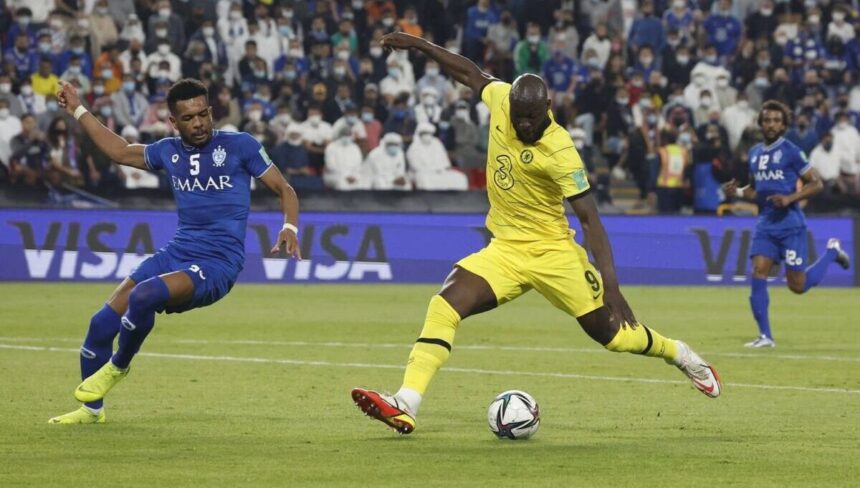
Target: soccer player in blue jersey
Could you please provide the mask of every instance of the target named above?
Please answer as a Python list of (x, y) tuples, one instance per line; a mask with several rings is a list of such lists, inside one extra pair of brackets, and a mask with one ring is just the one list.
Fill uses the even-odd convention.
[[(764, 102), (757, 120), (763, 132), (764, 142), (753, 147), (749, 153), (751, 184), (740, 189), (734, 180), (725, 185), (726, 194), (754, 201), (758, 204), (759, 212), (751, 251), (752, 265), (752, 288), (750, 300), (753, 315), (758, 325), (760, 337), (744, 345), (751, 348), (775, 347), (768, 316), (769, 297), (767, 289), (767, 279), (774, 264), (785, 260), (788, 288), (795, 293), (801, 294), (818, 285), (822, 280), (831, 262), (836, 262), (846, 269), (850, 266), (849, 256), (842, 250), (838, 239), (829, 239), (826, 253), (810, 266), (807, 262), (807, 233), (805, 219), (799, 203), (821, 191), (823, 184), (816, 170), (812, 168), (802, 150), (783, 137), (790, 124), (791, 112), (787, 106), (774, 100)], [(798, 180), (802, 181), (802, 187), (798, 190)]]
[[(247, 133), (228, 133), (214, 130), (207, 88), (198, 80), (184, 79), (175, 83), (168, 91), (169, 120), (179, 132), (180, 137), (169, 137), (148, 145), (130, 144), (101, 124), (82, 104), (74, 86), (61, 81), (58, 103), (77, 119), (86, 133), (106, 155), (119, 164), (155, 171), (164, 170), (170, 178), (179, 218), (176, 234), (168, 244), (143, 262), (119, 286), (105, 304), (92, 318), (81, 349), (81, 373), (83, 381), (74, 392), (75, 398), (84, 404), (78, 410), (50, 419), (53, 424), (88, 424), (105, 422), (103, 396), (128, 374), (130, 362), (154, 326), (155, 313), (178, 313), (212, 304), (229, 292), (244, 264), (244, 240), (250, 204), (250, 183), (253, 176), (279, 195), (285, 222), (271, 251), (276, 254), (284, 246), (288, 255), (300, 258), (297, 236), (298, 202), (295, 192), (274, 165), (259, 142)], [(113, 343), (118, 334), (118, 349), (113, 353)]]

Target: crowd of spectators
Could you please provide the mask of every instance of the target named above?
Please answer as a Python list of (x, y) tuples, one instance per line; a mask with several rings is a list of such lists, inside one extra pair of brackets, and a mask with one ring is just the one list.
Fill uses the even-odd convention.
[(471, 58), (486, 71), (507, 82), (525, 72), (541, 74), (549, 86), (555, 120), (570, 131), (602, 200), (610, 200), (609, 181), (629, 178), (637, 184), (641, 208), (675, 213), (683, 206), (711, 213), (723, 199), (719, 183), (731, 177), (746, 180), (746, 151), (761, 140), (755, 117), (764, 99), (785, 101), (795, 114), (786, 137), (802, 147), (825, 181), (827, 192), (856, 195), (860, 155), (860, 20), (857, 1), (743, 0), (338, 0), (0, 0), (0, 179), (4, 184), (70, 186), (109, 196), (128, 189), (165, 186), (159, 175), (113, 165), (58, 107), (55, 95), (59, 79), (76, 85), (94, 116), (128, 140), (147, 143), (176, 133), (167, 118), (166, 89), (181, 77), (196, 77), (209, 86), (215, 126), (220, 130), (248, 132), (260, 141), (293, 185), (302, 190), (476, 190), (483, 189), (489, 114), (478, 95), (447, 77), (435, 62), (416, 52), (385, 52), (377, 42), (382, 35), (398, 30), (422, 37)]

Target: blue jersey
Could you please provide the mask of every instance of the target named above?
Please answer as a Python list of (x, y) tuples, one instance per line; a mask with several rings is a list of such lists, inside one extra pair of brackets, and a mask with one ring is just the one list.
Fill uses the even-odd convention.
[(750, 150), (749, 155), (750, 173), (755, 184), (759, 217), (757, 225), (758, 229), (776, 230), (797, 228), (805, 226), (805, 219), (797, 201), (786, 208), (778, 208), (771, 202), (767, 201), (767, 197), (774, 195), (788, 195), (794, 193), (797, 188), (797, 183), (801, 176), (810, 170), (811, 166), (802, 150), (789, 141), (781, 137), (769, 146), (758, 144)]
[(244, 241), (250, 204), (250, 178), (259, 178), (271, 167), (272, 162), (259, 142), (247, 133), (229, 133), (215, 130), (210, 140), (202, 148), (184, 144), (180, 137), (165, 138), (144, 148), (145, 164), (152, 170), (163, 170), (168, 174), (177, 207), (179, 221), (176, 233), (170, 244), (170, 248), (180, 260), (208, 260), (218, 262), (227, 271), (238, 273), (244, 265)]

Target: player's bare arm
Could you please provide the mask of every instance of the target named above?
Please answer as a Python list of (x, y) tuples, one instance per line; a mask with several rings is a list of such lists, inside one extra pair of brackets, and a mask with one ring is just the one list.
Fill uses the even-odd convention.
[(297, 235), (299, 205), (297, 195), (274, 164), (260, 178), (263, 184), (279, 196), (282, 212), (284, 216), (284, 226), (279, 233), (275, 244), (271, 250), (273, 254), (278, 253), (283, 245), (287, 255), (300, 260), (301, 256)]
[(823, 190), (823, 183), (816, 169), (811, 168), (800, 177), (803, 182), (801, 189), (789, 195), (770, 195), (767, 200), (772, 202), (778, 207), (786, 207), (795, 202), (810, 198)]
[[(101, 124), (95, 116), (88, 112), (78, 115), (78, 121), (89, 136), (101, 151), (116, 163), (146, 170), (144, 155), (145, 144), (130, 144), (124, 139)], [(75, 116), (77, 111), (82, 104), (75, 86), (65, 81), (60, 80), (57, 96), (58, 105), (66, 110), (70, 115)]]
[(621, 293), (614, 266), (614, 262), (608, 237), (599, 215), (596, 204), (592, 195), (589, 193), (585, 195), (576, 195), (567, 199), (581, 224), (587, 246), (596, 261), (596, 265), (601, 274), (604, 287), (604, 303), (610, 313), (610, 322), (622, 328), (629, 326), (634, 330), (637, 326), (637, 321), (630, 307)]
[[(723, 185), (723, 189), (726, 195), (730, 195), (739, 198), (747, 200), (755, 200), (756, 196), (756, 192), (751, 183), (744, 187), (739, 187), (737, 180), (733, 178), (728, 182)], [(750, 181), (753, 181), (752, 176), (750, 176)]]
[(440, 68), (457, 81), (469, 87), (477, 94), (486, 84), (497, 79), (482, 71), (477, 65), (466, 57), (459, 55), (419, 37), (401, 32), (395, 32), (383, 36), (378, 43), (385, 49), (415, 49), (420, 51), (430, 58), (438, 62)]

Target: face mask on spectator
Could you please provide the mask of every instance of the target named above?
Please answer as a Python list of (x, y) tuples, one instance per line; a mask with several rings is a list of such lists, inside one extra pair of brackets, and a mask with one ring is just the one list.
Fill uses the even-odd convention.
[(339, 143), (344, 146), (350, 145), (351, 141), (351, 136), (347, 135), (345, 136), (341, 136), (339, 139)]
[(132, 81), (124, 81), (122, 87), (123, 91), (129, 94), (134, 92), (135, 88), (135, 83)]
[(58, 110), (59, 106), (58, 107), (58, 102), (54, 100), (51, 100), (46, 102), (46, 107), (48, 111), (53, 112)]
[(647, 120), (650, 125), (656, 125), (658, 118), (655, 114), (650, 114), (647, 116)]
[(104, 16), (108, 15), (109, 12), (108, 7), (104, 6), (100, 6), (95, 9), (97, 14)]
[(238, 20), (242, 18), (242, 14), (240, 10), (231, 10), (229, 13), (229, 18), (232, 20)]
[(438, 75), (439, 73), (439, 68), (428, 68), (425, 70), (425, 74), (429, 76), (434, 77)]
[(169, 17), (171, 13), (171, 9), (169, 8), (160, 8), (158, 11), (159, 15), (163, 18), (167, 18)]
[(18, 18), (18, 23), (23, 27), (27, 27), (30, 23), (31, 20), (30, 17), (23, 16)]
[(348, 125), (352, 125), (358, 122), (358, 116), (354, 115), (347, 115), (345, 118), (346, 122)]
[(400, 151), (400, 150), (399, 146), (395, 145), (386, 145), (385, 148), (386, 153), (391, 156), (396, 156)]
[(769, 86), (769, 81), (767, 78), (761, 77), (757, 77), (754, 82), (757, 87), (763, 88)]
[(346, 68), (342, 66), (337, 66), (333, 68), (334, 75), (338, 77), (342, 77), (345, 76), (346, 72)]
[(156, 114), (159, 119), (163, 119), (167, 118), (169, 114), (169, 110), (166, 108), (161, 108), (157, 109)]
[(171, 52), (170, 45), (168, 44), (160, 44), (157, 49), (159, 54), (163, 56), (165, 56)]
[(47, 53), (50, 52), (51, 48), (51, 43), (49, 42), (40, 42), (39, 45), (39, 51), (43, 53)]
[(264, 70), (254, 70), (254, 76), (259, 79), (265, 78), (266, 76), (266, 71)]
[(688, 133), (684, 132), (679, 135), (678, 140), (680, 144), (685, 145), (690, 145), (692, 141), (691, 135)]
[(386, 27), (392, 27), (394, 24), (394, 19), (391, 17), (386, 17), (382, 19), (382, 24)]
[(808, 18), (808, 23), (812, 25), (818, 25), (820, 21), (820, 17), (817, 15), (810, 15)]
[(5, 108), (0, 108), (0, 119), (2, 119), (4, 120), (9, 117), (10, 113), (10, 112), (9, 108), (7, 108), (3, 107)]
[(6, 94), (10, 93), (11, 89), (11, 83), (0, 83), (0, 93)]
[(350, 56), (350, 51), (346, 50), (340, 50), (342, 51), (338, 51), (337, 56), (338, 59), (344, 60), (348, 60)]
[(538, 35), (530, 35), (528, 36), (527, 37), (527, 41), (532, 44), (536, 44), (539, 43), (540, 39), (540, 36)]
[(640, 58), (640, 61), (643, 66), (650, 66), (653, 61), (653, 57), (648, 56), (644, 56)]
[(694, 85), (698, 87), (704, 86), (706, 82), (706, 78), (704, 76), (698, 75), (693, 77), (693, 81)]
[(257, 133), (253, 136), (259, 143), (263, 144), (265, 140), (265, 134)]
[(670, 46), (674, 48), (680, 45), (680, 39), (678, 38), (667, 38), (667, 42)]
[(741, 109), (747, 109), (749, 106), (749, 102), (746, 100), (739, 100), (738, 99), (737, 104)]
[(377, 58), (381, 56), (383, 51), (381, 47), (379, 46), (373, 46), (369, 48), (369, 53), (371, 57)]
[(109, 79), (113, 78), (113, 70), (109, 68), (102, 70), (101, 74), (103, 79)]
[(678, 63), (682, 65), (687, 65), (685, 64), (689, 63), (690, 59), (688, 55), (678, 55), (676, 59), (677, 59)]
[(89, 20), (86, 18), (79, 18), (77, 22), (78, 26), (83, 29), (88, 29), (89, 27)]
[(254, 122), (259, 122), (262, 118), (262, 111), (258, 110), (252, 110), (248, 112), (248, 119)]
[(159, 70), (157, 74), (157, 78), (165, 79), (169, 79), (170, 77), (170, 72), (167, 70)]
[(288, 70), (284, 72), (285, 79), (289, 81), (294, 81), (297, 76), (297, 72), (294, 70)]
[(716, 82), (717, 86), (723, 88), (728, 87), (730, 81), (726, 78), (720, 77), (721, 78), (717, 78)]
[[(161, 38), (166, 38), (168, 35), (168, 30), (166, 29), (156, 29), (155, 32), (156, 37)], [(169, 50), (169, 45), (168, 48)]]
[(629, 101), (630, 100), (626, 97), (618, 97), (617, 99), (616, 97), (616, 102), (621, 105), (627, 105)]
[(711, 97), (702, 97), (700, 100), (700, 105), (703, 107), (708, 108), (712, 105), (712, 101)]
[(74, 54), (81, 55), (84, 53), (84, 48), (81, 46), (73, 46), (71, 49), (71, 50)]
[(428, 144), (432, 141), (433, 137), (433, 135), (429, 133), (422, 133), (418, 136), (423, 144)]
[(280, 25), (278, 28), (280, 34), (284, 37), (289, 37), (287, 38), (293, 37), (293, 33), (292, 28), (288, 25)]
[(717, 62), (717, 56), (715, 55), (708, 55), (704, 57), (704, 59), (705, 61), (710, 64), (716, 64)]
[(368, 123), (373, 121), (374, 117), (373, 113), (369, 112), (366, 112), (362, 113), (361, 118), (363, 121)]
[(205, 37), (210, 37), (214, 36), (214, 32), (215, 32), (214, 28), (210, 26), (206, 26), (202, 28), (202, 32)]
[(321, 122), (322, 118), (320, 114), (314, 114), (308, 116), (308, 121), (312, 124), (310, 125), (316, 126)]
[(388, 74), (393, 78), (399, 78), (401, 73), (400, 68), (398, 67), (390, 67), (388, 70)]
[(81, 73), (81, 67), (77, 65), (73, 65), (69, 66), (68, 70), (70, 74), (77, 75)]
[(295, 59), (299, 59), (303, 57), (303, 51), (300, 49), (290, 49), (289, 51), (289, 55), (290, 57)]
[(456, 110), (455, 115), (456, 117), (461, 119), (464, 120), (468, 120), (470, 115), (470, 112), (468, 108), (460, 108)]
[(106, 117), (106, 118), (111, 116), (112, 114), (112, 108), (110, 105), (106, 105), (101, 107), (100, 112), (102, 116)]
[(840, 22), (844, 20), (845, 16), (844, 12), (834, 12), (832, 15), (834, 21), (836, 22)]
[(98, 96), (104, 95), (105, 91), (105, 89), (104, 85), (94, 85), (93, 88), (93, 93)]
[(20, 89), (22, 95), (27, 96), (29, 96), (33, 94), (33, 90), (31, 85), (22, 85)]

